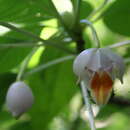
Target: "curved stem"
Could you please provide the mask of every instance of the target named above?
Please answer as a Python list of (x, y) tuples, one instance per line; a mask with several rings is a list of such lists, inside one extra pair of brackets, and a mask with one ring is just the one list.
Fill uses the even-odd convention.
[(122, 46), (130, 44), (130, 40), (125, 41), (116, 43), (115, 43), (106, 47), (111, 48), (122, 47)]
[(97, 48), (100, 48), (100, 42), (97, 34), (96, 31), (91, 22), (85, 19), (80, 21), (82, 22), (80, 23), (83, 23), (87, 25), (91, 28), (93, 36), (93, 38), (97, 45)]
[(25, 73), (23, 77), (26, 78), (24, 77), (28, 77), (28, 76), (38, 72), (47, 68), (51, 66), (65, 61), (73, 59), (75, 56), (71, 55), (70, 56), (66, 56), (61, 58), (55, 59), (57, 60), (53, 60), (49, 62), (48, 62), (45, 64), (39, 66), (33, 69), (28, 72)]
[(21, 66), (21, 67), (16, 79), (17, 81), (21, 80), (25, 70), (30, 60), (38, 48), (34, 48), (31, 52), (25, 59), (22, 65)]
[(88, 94), (88, 90), (87, 90), (86, 86), (82, 80), (81, 82), (81, 88), (83, 97), (85, 104), (86, 110), (88, 111), (89, 115), (87, 118), (88, 118), (91, 130), (96, 130), (94, 119), (94, 117), (92, 109), (89, 98)]

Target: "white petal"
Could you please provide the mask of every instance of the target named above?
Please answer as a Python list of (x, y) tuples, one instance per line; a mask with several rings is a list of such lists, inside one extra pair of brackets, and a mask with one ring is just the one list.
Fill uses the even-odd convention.
[(34, 99), (31, 89), (23, 82), (19, 82), (21, 81), (17, 82), (16, 82), (11, 85), (7, 93), (6, 99), (6, 103), (8, 108), (11, 113), (12, 111), (13, 116), (17, 117), (18, 116), (22, 114), (22, 113), (26, 111), (32, 106)]
[(125, 67), (124, 63), (123, 58), (116, 54), (111, 51), (110, 49), (106, 48), (102, 48), (102, 52), (109, 57), (110, 60), (111, 58), (111, 62), (112, 61), (114, 65), (114, 69), (116, 69), (116, 75), (121, 81), (122, 83), (123, 81), (122, 82), (123, 79), (122, 78), (124, 73)]
[(100, 55), (100, 53), (97, 49), (94, 53), (93, 51), (93, 54), (87, 63), (87, 65), (86, 65), (89, 70), (95, 71), (95, 72), (101, 68)]
[(91, 58), (94, 52), (94, 51), (98, 50), (96, 48), (92, 48), (90, 49), (85, 50), (78, 55), (74, 61), (73, 68), (74, 73), (78, 76), (81, 77), (83, 77), (84, 76), (86, 72), (85, 71), (85, 67), (87, 70), (86, 66), (87, 68), (87, 64), (89, 64), (90, 59), (93, 59)]

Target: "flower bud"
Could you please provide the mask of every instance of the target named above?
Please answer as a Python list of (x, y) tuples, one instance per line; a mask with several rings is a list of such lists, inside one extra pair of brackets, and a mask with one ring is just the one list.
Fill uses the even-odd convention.
[(121, 82), (122, 83), (123, 83), (124, 65), (123, 59), (119, 56), (111, 51), (110, 49), (106, 48), (93, 48), (85, 50), (78, 55), (75, 60), (73, 65), (73, 69), (74, 73), (78, 76), (80, 80), (83, 80), (90, 91), (92, 96), (96, 103), (100, 105), (102, 104), (106, 104), (111, 94), (113, 83), (115, 79), (115, 78), (119, 78)]
[(34, 99), (31, 89), (23, 82), (19, 81), (14, 83), (9, 87), (6, 98), (6, 104), (9, 110), (12, 114), (13, 116), (17, 118), (18, 117), (29, 109), (32, 105), (34, 101)]

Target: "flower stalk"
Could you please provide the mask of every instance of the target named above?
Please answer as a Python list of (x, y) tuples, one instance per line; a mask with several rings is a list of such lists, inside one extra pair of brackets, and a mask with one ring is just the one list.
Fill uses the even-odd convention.
[(91, 105), (88, 94), (88, 91), (85, 84), (84, 85), (84, 81), (81, 81), (81, 87), (83, 98), (85, 103), (86, 111), (88, 111), (88, 115), (89, 114), (87, 118), (88, 118), (89, 122), (89, 123), (91, 130), (96, 130), (94, 119), (94, 117)]
[(108, 46), (108, 48), (111, 48), (122, 47), (122, 46), (130, 44), (130, 40), (126, 40), (128, 41), (119, 42)]
[(31, 52), (25, 59), (22, 65), (21, 66), (20, 70), (17, 76), (16, 80), (19, 81), (21, 80), (25, 70), (26, 69), (29, 62), (32, 57), (38, 48), (34, 48)]
[(94, 42), (95, 41), (97, 48), (100, 48), (100, 42), (96, 31), (91, 22), (85, 19), (80, 21), (82, 22), (80, 23), (83, 23), (87, 25), (91, 28), (93, 37)]
[(60, 63), (64, 62), (68, 60), (71, 60), (76, 57), (72, 55), (68, 56), (65, 56), (51, 61), (41, 65), (33, 69), (32, 69), (24, 74), (23, 77), (25, 78), (33, 74), (41, 71), (45, 69), (47, 69), (47, 68)]

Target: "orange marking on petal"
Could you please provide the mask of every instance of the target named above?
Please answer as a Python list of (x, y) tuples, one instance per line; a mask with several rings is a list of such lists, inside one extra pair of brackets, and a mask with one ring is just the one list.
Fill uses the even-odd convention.
[(106, 104), (110, 96), (112, 89), (113, 82), (109, 75), (105, 72), (103, 72), (100, 74), (96, 72), (93, 77), (91, 81), (91, 89), (92, 95), (97, 104), (101, 105), (102, 104)]

